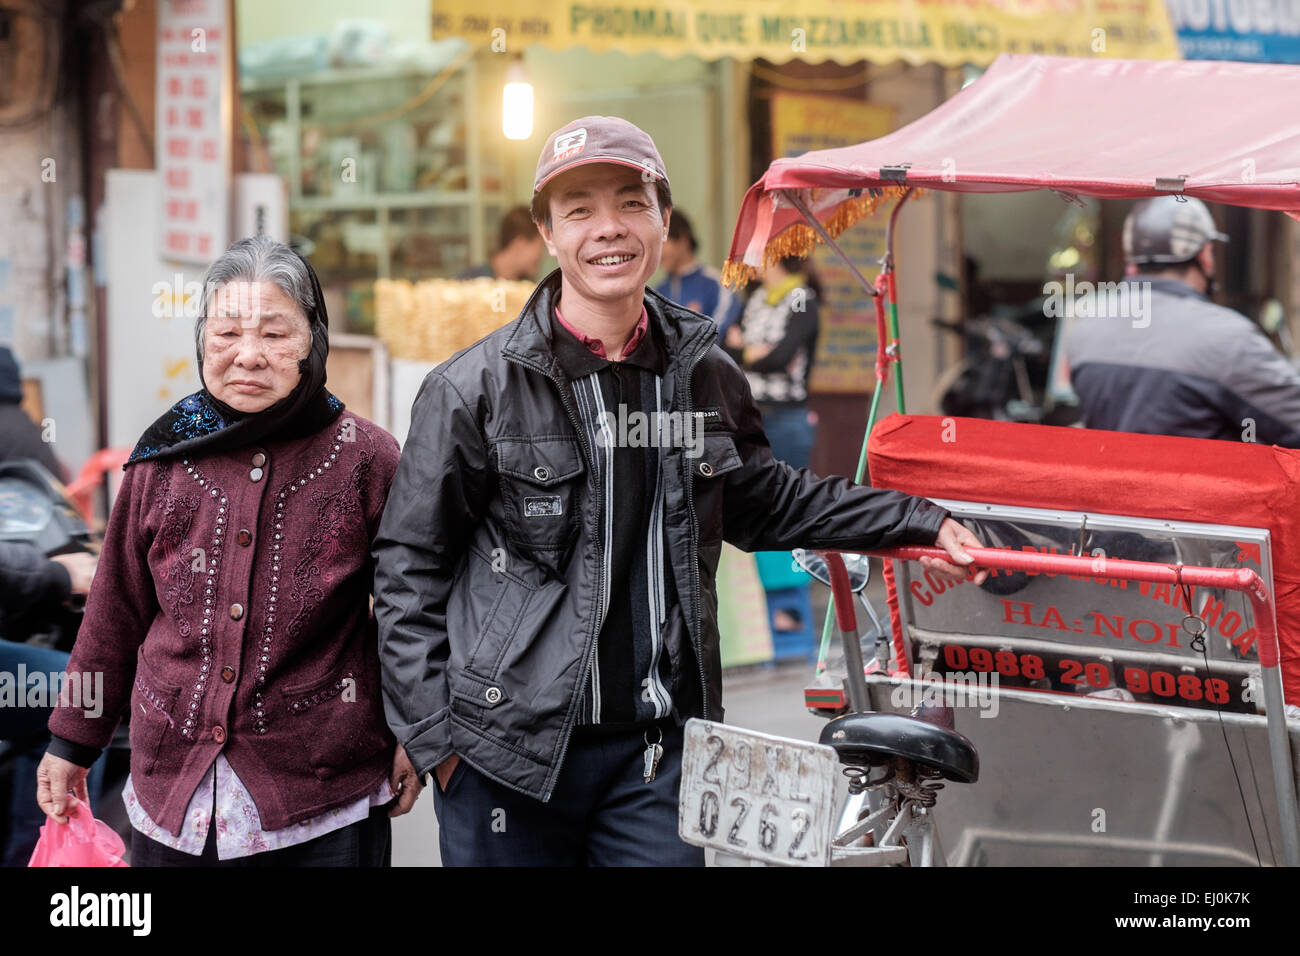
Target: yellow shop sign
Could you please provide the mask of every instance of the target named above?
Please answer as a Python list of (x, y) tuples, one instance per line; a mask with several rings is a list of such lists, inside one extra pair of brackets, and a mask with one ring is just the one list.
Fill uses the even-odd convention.
[(433, 38), (458, 36), (506, 51), (537, 42), (559, 49), (579, 45), (595, 51), (618, 50), (627, 53), (691, 54), (710, 59), (721, 57), (853, 61), (859, 60), (989, 64), (1000, 53), (1039, 53), (1085, 57), (1178, 58), (1178, 46), (1162, 0), (806, 0), (796, 5), (786, 0), (681, 0), (656, 3), (569, 2), (565, 0), (434, 0)]

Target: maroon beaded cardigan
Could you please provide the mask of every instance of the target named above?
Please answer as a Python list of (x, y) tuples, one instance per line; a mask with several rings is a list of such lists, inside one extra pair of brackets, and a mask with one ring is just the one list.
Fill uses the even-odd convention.
[(113, 507), (98, 568), (67, 673), (103, 672), (103, 715), (95, 719), (71, 705), (56, 708), (49, 725), (54, 736), (83, 747), (103, 748), (129, 707), (132, 782), (142, 807), (162, 828), (179, 835), (187, 803), (219, 752), (224, 755), (255, 801), (264, 829), (278, 829), (373, 794), (391, 767), (395, 744), (382, 710), (375, 624), (369, 601), (373, 580), (370, 550), (400, 456), (396, 441), (376, 425), (346, 410), (329, 428), (306, 438), (189, 458), (170, 457), (129, 466)]

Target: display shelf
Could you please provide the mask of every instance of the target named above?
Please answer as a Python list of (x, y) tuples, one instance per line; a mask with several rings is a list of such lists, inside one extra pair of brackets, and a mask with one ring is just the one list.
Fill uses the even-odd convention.
[(259, 94), (271, 92), (281, 92), (290, 84), (310, 86), (352, 85), (357, 83), (401, 79), (429, 79), (433, 75), (428, 68), (415, 64), (408, 65), (337, 68), (288, 77), (244, 79), (240, 83), (241, 94)]
[[(240, 83), (241, 96), (274, 168), (287, 179), (291, 232), (307, 237), (323, 251), (323, 268), (340, 278), (357, 279), (373, 263), (373, 279), (400, 275), (453, 276), (469, 264), (487, 259), (489, 238), (507, 201), (500, 188), (483, 189), (501, 180), (501, 147), (485, 157), (483, 117), (478, 113), (480, 70), (476, 58), (449, 57), (446, 62), (460, 64), (446, 76), (434, 67), (405, 64), (388, 67), (342, 68), (281, 78), (253, 78)], [(338, 182), (340, 164), (349, 161), (357, 182)], [(437, 189), (437, 179), (469, 184), (467, 188)], [(407, 260), (418, 252), (416, 265)]]

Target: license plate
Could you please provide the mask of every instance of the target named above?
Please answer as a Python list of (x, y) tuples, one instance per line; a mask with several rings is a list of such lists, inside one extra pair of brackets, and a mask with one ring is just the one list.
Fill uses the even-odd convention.
[(824, 866), (829, 864), (837, 766), (836, 752), (830, 747), (761, 733), (694, 718), (687, 722), (679, 803), (679, 835), (686, 842), (777, 865)]

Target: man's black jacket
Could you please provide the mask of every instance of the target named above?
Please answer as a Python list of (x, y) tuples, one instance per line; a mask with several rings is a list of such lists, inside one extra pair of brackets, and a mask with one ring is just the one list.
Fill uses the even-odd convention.
[[(427, 375), (413, 406), (410, 430), (374, 547), (376, 607), (387, 719), (421, 776), (454, 753), (491, 778), (531, 796), (548, 800), (562, 768), (597, 630), (603, 590), (626, 585), (603, 580), (599, 530), (603, 491), (590, 475), (591, 449), (579, 429), (571, 386), (552, 353), (550, 318), (561, 289), (558, 270), (542, 281), (517, 319), (456, 355)], [(773, 458), (745, 377), (719, 347), (714, 322), (647, 289), (644, 302), (669, 354), (662, 390), (671, 410), (702, 415), (703, 445), (664, 449), (666, 559), (680, 599), (664, 625), (663, 639), (672, 665), (673, 699), (696, 701), (698, 713), (674, 713), (680, 722), (692, 716), (723, 717), (715, 576), (723, 539), (747, 551), (821, 547), (860, 550), (900, 544), (932, 544), (947, 512), (924, 499), (795, 470)]]

